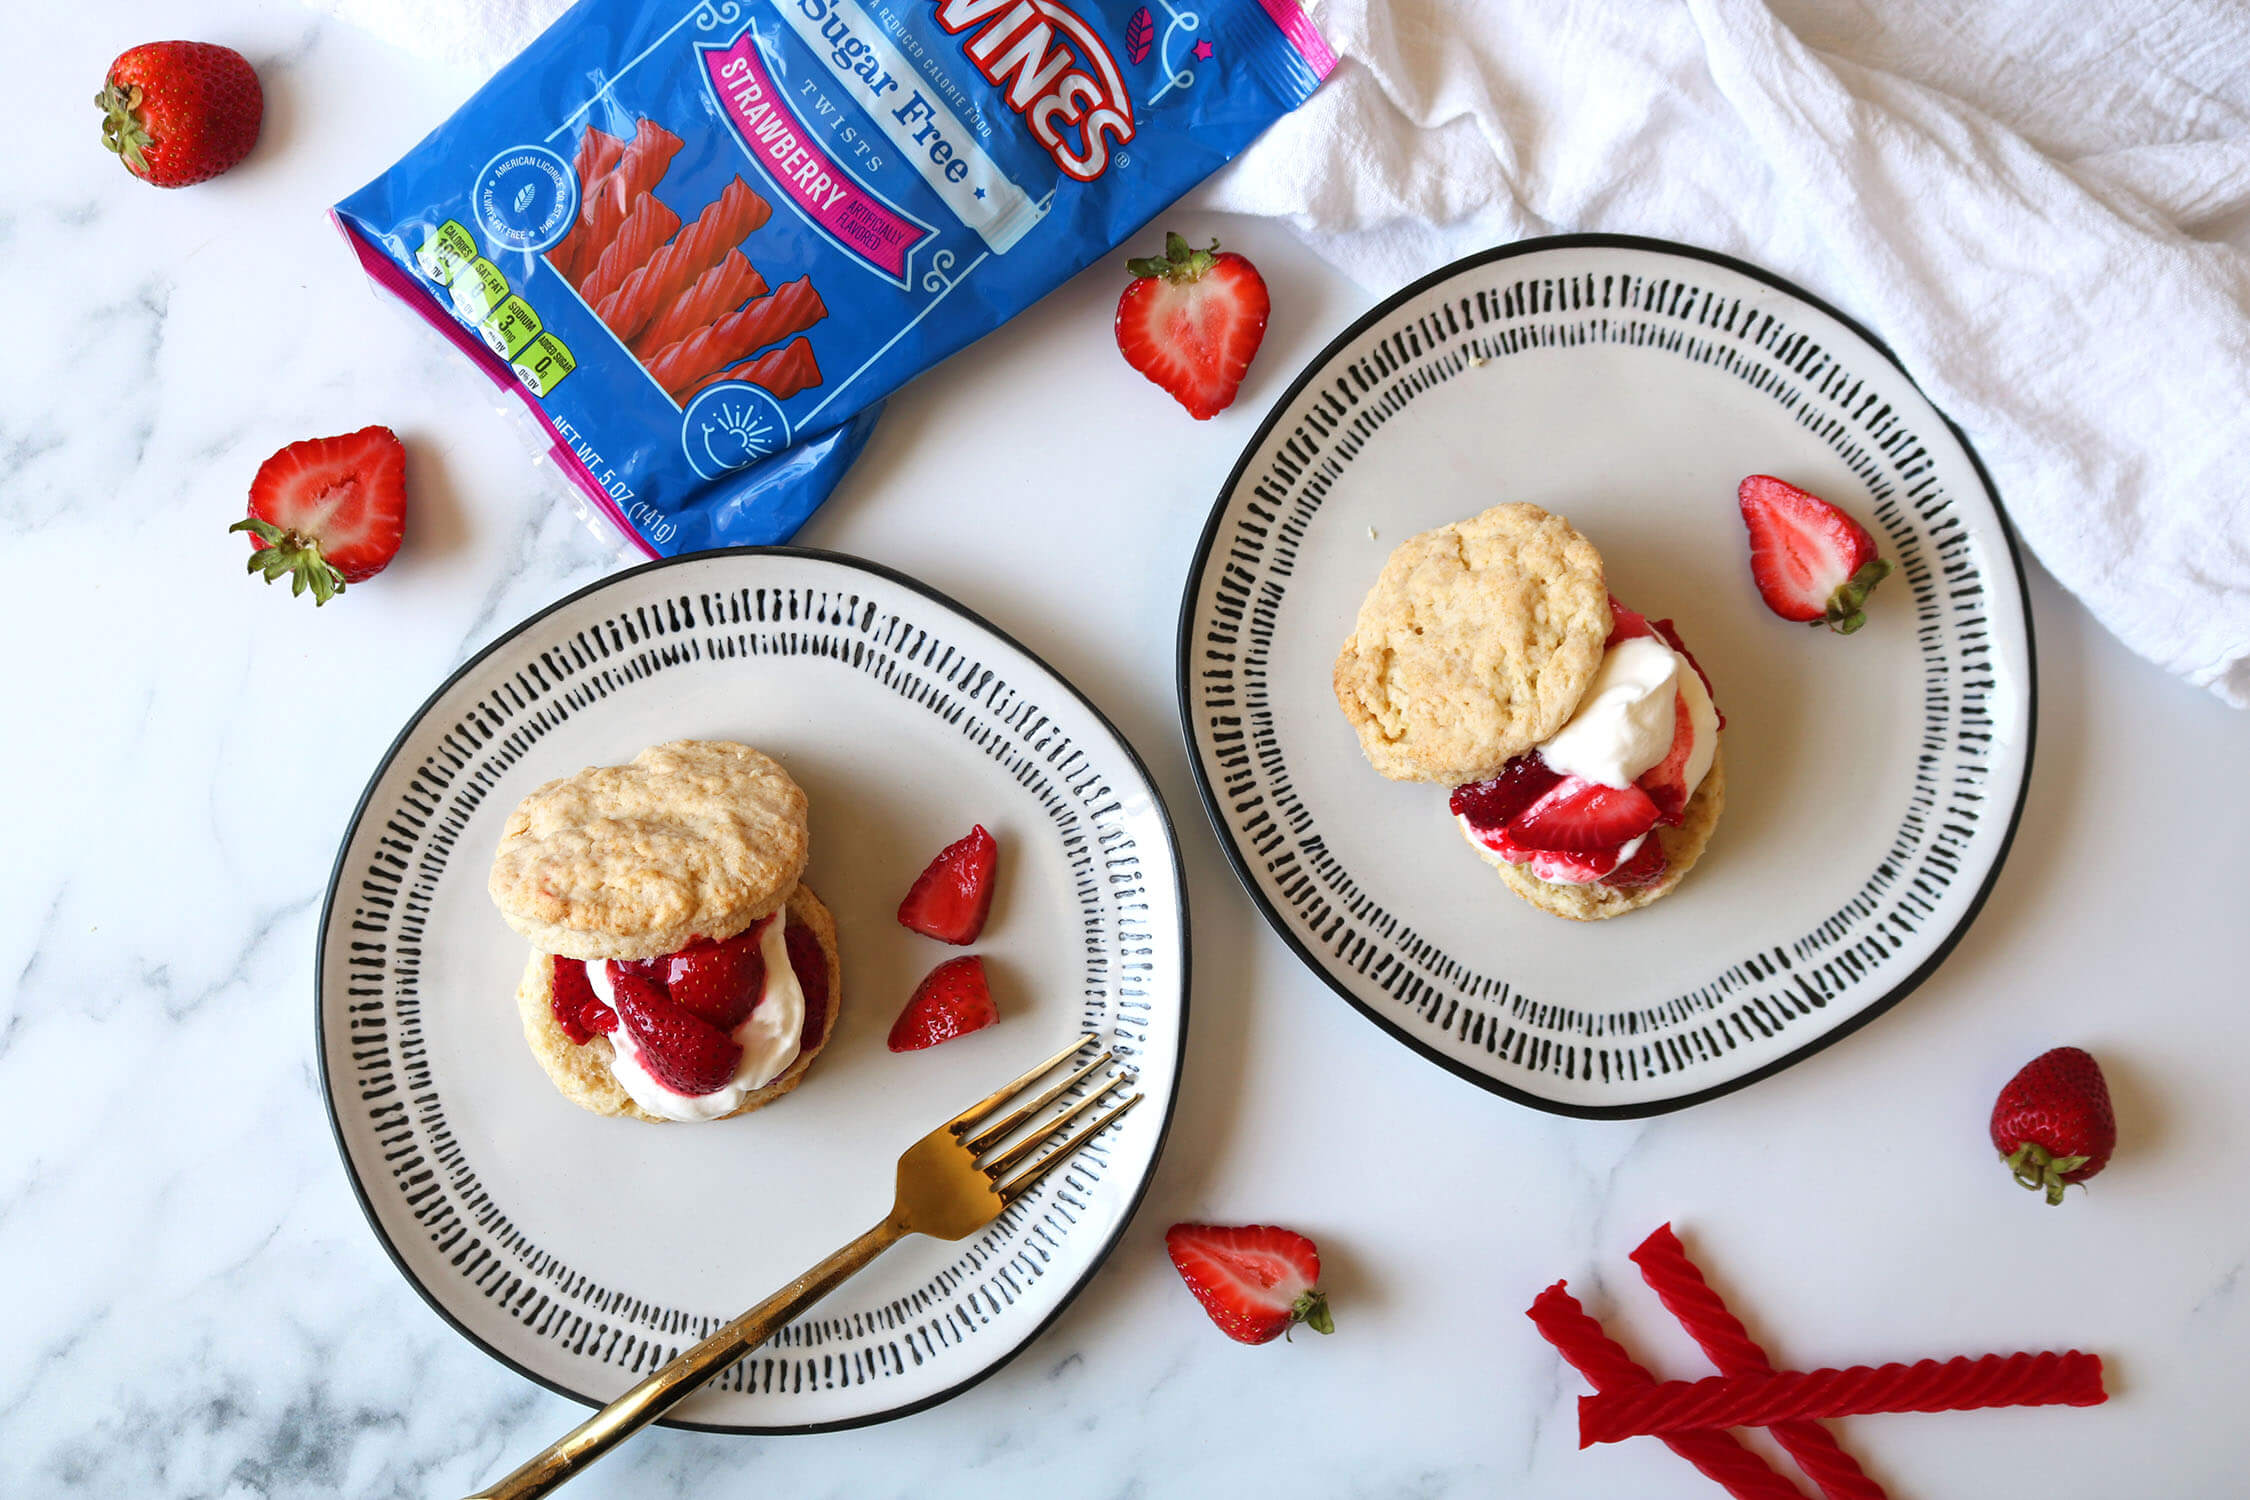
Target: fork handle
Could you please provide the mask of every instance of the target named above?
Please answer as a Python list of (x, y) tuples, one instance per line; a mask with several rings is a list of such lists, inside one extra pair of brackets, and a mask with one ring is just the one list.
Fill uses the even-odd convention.
[(695, 1346), (677, 1356), (512, 1473), (467, 1500), (530, 1500), (558, 1488), (630, 1435), (656, 1419), (856, 1273), (910, 1231), (894, 1213)]

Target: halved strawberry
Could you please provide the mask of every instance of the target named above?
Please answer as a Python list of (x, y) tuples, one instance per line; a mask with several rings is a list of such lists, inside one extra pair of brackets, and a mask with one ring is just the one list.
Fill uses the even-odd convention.
[(1495, 778), (1456, 787), (1449, 797), (1449, 810), (1465, 819), (1478, 830), (1503, 829), (1517, 814), (1534, 803), (1562, 779), (1534, 750), (1510, 759)]
[(1659, 838), (1652, 834), (1645, 838), (1639, 850), (1630, 858), (1619, 864), (1601, 879), (1603, 884), (1619, 887), (1635, 887), (1654, 883), (1664, 874), (1668, 863)]
[(921, 1050), (992, 1025), (998, 1020), (981, 958), (972, 955), (946, 960), (921, 981), (889, 1032), (887, 1046), (893, 1052)]
[(247, 570), (271, 583), (284, 576), (291, 578), (293, 596), (311, 589), (317, 605), (381, 571), (396, 555), (402, 538), (406, 506), (403, 447), (394, 432), (378, 424), (347, 435), (292, 443), (264, 461), (253, 480), (248, 501), (249, 516), (228, 529), (250, 532), (254, 551)]
[(1740, 483), (1737, 500), (1750, 537), (1752, 574), (1769, 609), (1786, 620), (1825, 624), (1841, 635), (1853, 633), (1865, 624), (1863, 606), (1869, 593), (1891, 570), (1891, 564), (1878, 556), (1874, 539), (1856, 520), (1828, 502), (1770, 475), (1751, 475)]
[(1614, 849), (1646, 833), (1657, 824), (1660, 814), (1656, 803), (1638, 787), (1614, 788), (1569, 776), (1512, 820), (1507, 827), (1508, 837), (1516, 844), (1532, 850), (1590, 854)]
[(1288, 1332), (1300, 1322), (1325, 1335), (1335, 1330), (1324, 1293), (1316, 1288), (1321, 1266), (1316, 1245), (1300, 1233), (1269, 1225), (1232, 1227), (1180, 1222), (1166, 1231), (1167, 1252), (1186, 1285), (1223, 1332), (1241, 1342), (1260, 1345)]
[(658, 986), (631, 970), (612, 969), (610, 978), (619, 1016), (641, 1052), (648, 1071), (667, 1088), (689, 1096), (711, 1093), (729, 1084), (740, 1061), (742, 1048), (724, 1031), (668, 998)]
[(1165, 256), (1130, 259), (1126, 267), (1135, 278), (1120, 296), (1114, 327), (1117, 344), (1128, 362), (1180, 402), (1198, 420), (1207, 419), (1230, 404), (1262, 340), (1271, 307), (1267, 287), (1251, 262), (1236, 252), (1221, 253), (1215, 239), (1208, 250), (1193, 250), (1181, 235), (1167, 233)]
[(997, 844), (980, 824), (968, 835), (943, 849), (916, 879), (897, 910), (898, 922), (913, 930), (954, 945), (970, 945), (980, 934), (991, 908)]
[(765, 926), (775, 918), (769, 917), (722, 943), (699, 938), (664, 961), (664, 986), (672, 1001), (728, 1033), (750, 1016), (765, 986), (765, 967), (760, 946)]
[(1661, 824), (1678, 825), (1692, 792), (1686, 783), (1686, 769), (1695, 747), (1693, 725), (1685, 695), (1675, 690), (1675, 732), (1665, 758), (1638, 778), (1636, 784), (1656, 804)]

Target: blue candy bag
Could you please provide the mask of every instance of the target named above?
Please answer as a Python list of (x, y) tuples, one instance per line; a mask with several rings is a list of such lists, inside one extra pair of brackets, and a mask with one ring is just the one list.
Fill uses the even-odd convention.
[(886, 395), (1098, 259), (1309, 96), (1335, 60), (1294, 1), (1044, 0), (581, 0), (405, 158), (334, 211), (365, 269), (522, 400), (564, 475), (649, 555), (787, 540), (824, 498), (863, 445)]

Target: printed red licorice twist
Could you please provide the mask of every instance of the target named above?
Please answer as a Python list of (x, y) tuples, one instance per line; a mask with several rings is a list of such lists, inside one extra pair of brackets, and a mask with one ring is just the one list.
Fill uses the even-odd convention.
[[(1669, 1223), (1651, 1234), (1630, 1256), (1666, 1309), (1674, 1316), (1723, 1375), (1772, 1374), (1775, 1367), (1691, 1261)], [(1791, 1421), (1773, 1425), (1771, 1434), (1813, 1481), (1827, 1500), (1885, 1500), (1885, 1493), (1838, 1444), (1833, 1435), (1816, 1423)]]
[[(750, 298), (763, 296), (768, 289), (763, 279), (739, 250), (730, 249), (719, 263), (703, 272), (691, 287), (652, 314), (642, 314), (643, 332), (631, 341), (634, 354), (644, 361), (670, 344), (734, 310)], [(629, 278), (626, 286), (600, 309), (605, 322), (617, 330), (632, 321), (632, 313), (623, 311), (613, 320), (610, 309), (635, 293), (634, 278)], [(658, 290), (653, 282), (641, 283), (651, 292)]]
[(2091, 1405), (2105, 1401), (2099, 1357), (2073, 1351), (2018, 1354), (1746, 1376), (1727, 1376), (1603, 1392), (1580, 1400), (1581, 1447), (1645, 1435), (1664, 1435), (1874, 1413), (1956, 1411), (1998, 1406)]
[(598, 307), (633, 270), (639, 269), (680, 226), (679, 215), (652, 194), (643, 193), (628, 214), (617, 235), (579, 287), (587, 304)]
[(647, 363), (648, 372), (664, 390), (678, 396), (705, 375), (740, 360), (758, 350), (805, 331), (826, 316), (826, 308), (808, 277), (800, 277), (666, 347)]
[(743, 381), (761, 386), (777, 398), (784, 400), (804, 390), (821, 384), (823, 378), (808, 340), (799, 336), (782, 349), (771, 351), (754, 359), (705, 377), (676, 397), (683, 405), (704, 388), (726, 381)]
[(624, 148), (624, 142), (597, 128), (589, 128), (580, 138), (574, 156), (573, 166), (578, 180), (580, 214), (562, 240), (547, 252), (547, 258), (554, 269), (567, 278), (572, 276), (574, 259), (584, 240), (585, 214), (598, 180), (613, 168)]
[(683, 144), (680, 138), (650, 120), (641, 119), (633, 140), (625, 146), (615, 166), (598, 182), (581, 210), (584, 237), (574, 253), (572, 267), (575, 284), (581, 285), (599, 264), (602, 254), (616, 238), (632, 205), (643, 195), (652, 191)]
[[(662, 342), (644, 343), (644, 330), (674, 300), (689, 292), (696, 282), (769, 219), (771, 206), (737, 175), (688, 227), (658, 250), (646, 265), (629, 274), (614, 294), (619, 305), (614, 314), (596, 303), (597, 313), (621, 338), (633, 344), (643, 362), (701, 324), (692, 324)], [(644, 310), (637, 322), (628, 313)]]
[[(1653, 1377), (1618, 1345), (1567, 1291), (1567, 1283), (1559, 1281), (1538, 1295), (1528, 1312), (1542, 1336), (1599, 1392), (1624, 1392), (1653, 1385)], [(1739, 1500), (1805, 1500), (1801, 1491), (1727, 1432), (1696, 1431), (1665, 1438), (1668, 1447)]]

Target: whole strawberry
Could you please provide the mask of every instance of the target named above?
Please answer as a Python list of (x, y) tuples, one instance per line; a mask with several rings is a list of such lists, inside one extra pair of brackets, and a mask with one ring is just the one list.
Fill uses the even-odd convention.
[(395, 557), (401, 543), (406, 507), (403, 446), (393, 431), (379, 424), (345, 435), (293, 443), (268, 458), (252, 480), (247, 515), (228, 529), (250, 533), (253, 550), (248, 570), (272, 582), (288, 576), (295, 596), (311, 590), (317, 605), (382, 570)]
[(1182, 235), (1167, 233), (1165, 256), (1130, 259), (1126, 267), (1135, 278), (1120, 296), (1114, 327), (1116, 341), (1127, 362), (1173, 396), (1198, 420), (1207, 419), (1231, 403), (1263, 337), (1271, 304), (1265, 283), (1251, 262), (1237, 252), (1221, 252), (1215, 239), (1207, 250), (1192, 249)]
[(2062, 1046), (2031, 1060), (2001, 1091), (1991, 1118), (1991, 1139), (2021, 1187), (2044, 1191), (2049, 1205), (2063, 1202), (2065, 1184), (2082, 1183), (2102, 1170), (2116, 1146), (2115, 1120), (2105, 1080), (2094, 1058), (2081, 1049)]
[(1166, 1231), (1167, 1253), (1187, 1286), (1221, 1330), (1239, 1342), (1261, 1344), (1288, 1333), (1300, 1322), (1325, 1335), (1335, 1330), (1325, 1294), (1316, 1287), (1321, 1265), (1315, 1243), (1299, 1233), (1272, 1225), (1231, 1226), (1179, 1222)]
[(104, 88), (95, 97), (103, 113), (102, 139), (134, 175), (160, 187), (181, 187), (204, 181), (236, 166), (253, 149), (262, 123), (263, 97), (257, 75), (243, 55), (222, 45), (168, 40), (132, 48), (112, 62)]

